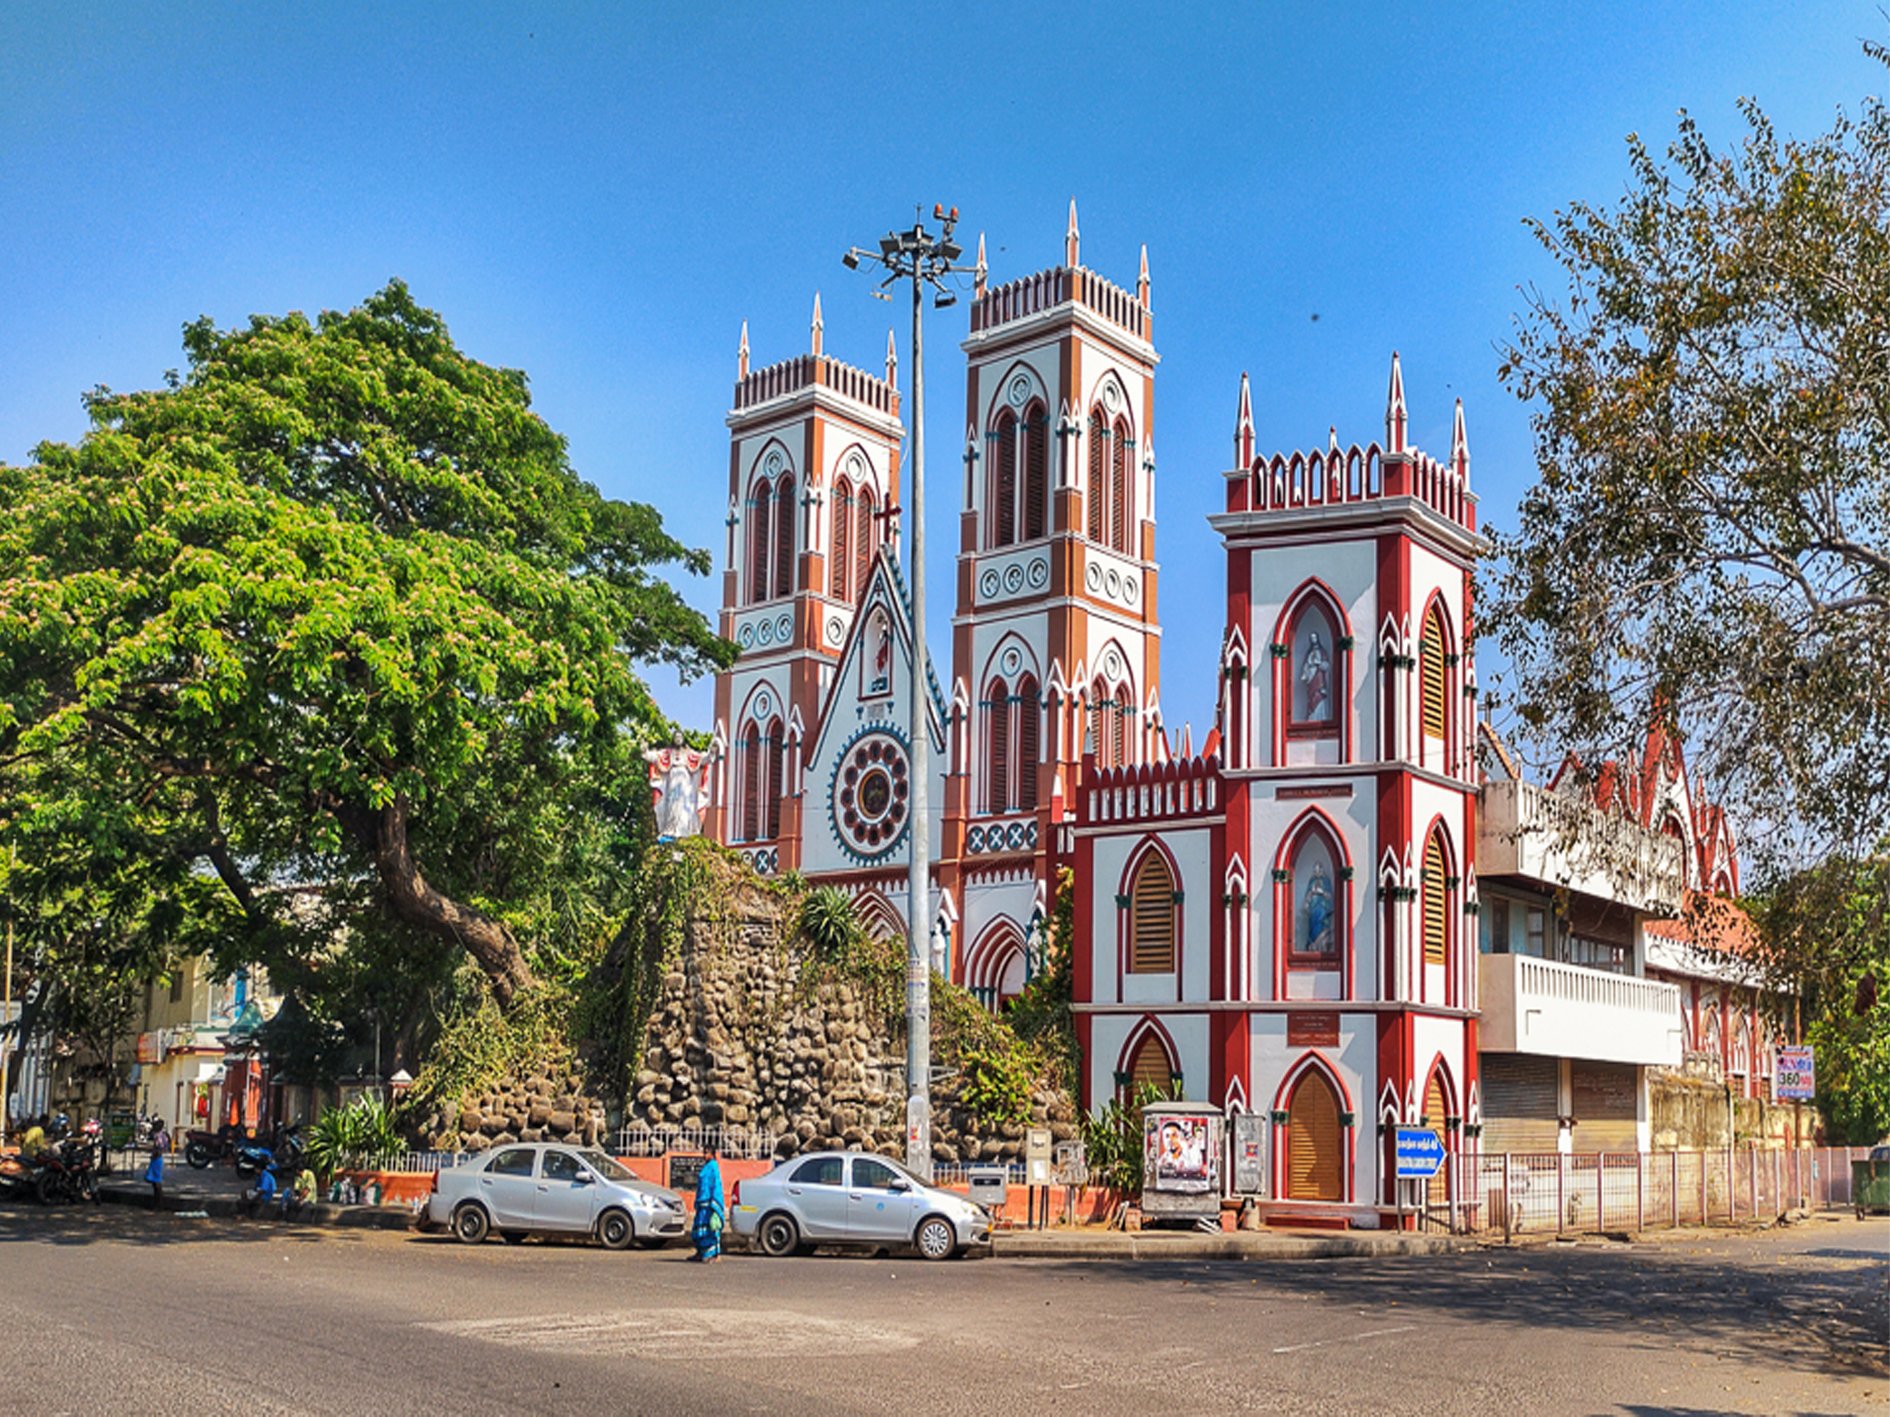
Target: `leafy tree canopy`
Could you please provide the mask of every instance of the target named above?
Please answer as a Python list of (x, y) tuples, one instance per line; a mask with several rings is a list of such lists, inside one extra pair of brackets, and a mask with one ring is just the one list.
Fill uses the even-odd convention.
[(667, 726), (634, 665), (659, 660), (689, 677), (724, 664), (731, 650), (659, 574), (666, 565), (706, 574), (709, 557), (675, 542), (651, 507), (607, 499), (570, 468), (565, 441), (532, 411), (523, 374), (478, 363), (456, 349), (441, 319), (395, 282), (350, 312), (259, 318), (227, 332), (201, 319), (185, 329), (188, 373), (158, 391), (87, 396), (92, 428), (77, 445), (41, 444), (30, 467), (0, 467), (0, 816), (0, 831), (19, 844), (23, 895), (50, 900), (58, 889), (102, 890), (127, 861), (143, 863), (152, 897), (181, 905), (180, 918), (222, 927), (223, 951), (317, 971), (341, 924), (384, 935), (388, 923), (471, 954), (501, 1004), (605, 937), (612, 923), (608, 885), (648, 811), (638, 749)]
[(1533, 400), (1540, 482), (1524, 501), (1517, 531), (1500, 539), (1490, 627), (1513, 663), (1514, 706), (1540, 741), (1578, 748), (1593, 760), (1626, 750), (1658, 718), (1684, 731), (1694, 769), (1749, 828), (1745, 844), (1778, 870), (1831, 849), (1866, 849), (1890, 814), (1890, 278), (1890, 111), (1876, 98), (1814, 140), (1781, 140), (1755, 105), (1743, 105), (1748, 130), (1737, 152), (1715, 152), (1688, 115), (1664, 161), (1631, 138), (1632, 184), (1618, 206), (1576, 204), (1536, 230), (1569, 279), (1565, 296), (1533, 295), (1501, 372), (1521, 396)]

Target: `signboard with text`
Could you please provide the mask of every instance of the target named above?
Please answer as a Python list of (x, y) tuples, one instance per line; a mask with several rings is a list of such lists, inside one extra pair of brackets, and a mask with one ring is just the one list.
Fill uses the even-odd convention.
[(1435, 1129), (1418, 1127), (1398, 1127), (1395, 1136), (1396, 1176), (1400, 1179), (1427, 1179), (1436, 1175), (1445, 1160), (1445, 1149), (1440, 1135)]
[(1811, 1101), (1815, 1092), (1815, 1074), (1813, 1048), (1809, 1046), (1789, 1046), (1777, 1048), (1774, 1076), (1774, 1095), (1776, 1101)]

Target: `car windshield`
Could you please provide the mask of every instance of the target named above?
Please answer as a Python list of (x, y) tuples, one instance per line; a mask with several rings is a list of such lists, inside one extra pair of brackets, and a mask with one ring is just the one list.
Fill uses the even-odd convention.
[(579, 1153), (585, 1163), (602, 1179), (615, 1182), (630, 1181), (637, 1179), (634, 1174), (615, 1160), (599, 1150), (587, 1150)]

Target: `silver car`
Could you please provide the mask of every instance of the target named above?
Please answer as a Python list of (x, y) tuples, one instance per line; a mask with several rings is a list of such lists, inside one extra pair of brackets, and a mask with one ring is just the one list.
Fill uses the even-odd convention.
[(739, 1181), (730, 1203), (732, 1233), (774, 1257), (810, 1252), (819, 1245), (911, 1245), (926, 1259), (945, 1259), (969, 1247), (990, 1243), (991, 1219), (983, 1208), (959, 1195), (929, 1185), (882, 1155), (823, 1151), (791, 1158), (763, 1177)]
[(687, 1233), (685, 1205), (675, 1192), (643, 1181), (602, 1151), (547, 1144), (518, 1144), (495, 1148), (481, 1159), (438, 1171), (425, 1213), (426, 1228), (448, 1227), (460, 1241), (477, 1245), (495, 1231), (512, 1244), (534, 1233), (593, 1234), (605, 1247), (619, 1251), (638, 1243), (658, 1245)]

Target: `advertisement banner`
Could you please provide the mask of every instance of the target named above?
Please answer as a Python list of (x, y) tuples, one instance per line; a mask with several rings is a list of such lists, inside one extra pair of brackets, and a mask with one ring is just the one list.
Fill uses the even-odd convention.
[(1155, 1190), (1174, 1193), (1205, 1193), (1218, 1188), (1213, 1165), (1215, 1151), (1213, 1133), (1218, 1118), (1199, 1114), (1146, 1112), (1146, 1184)]
[(1815, 1092), (1815, 1074), (1813, 1048), (1809, 1046), (1779, 1047), (1776, 1051), (1774, 1095), (1776, 1101), (1811, 1101)]

